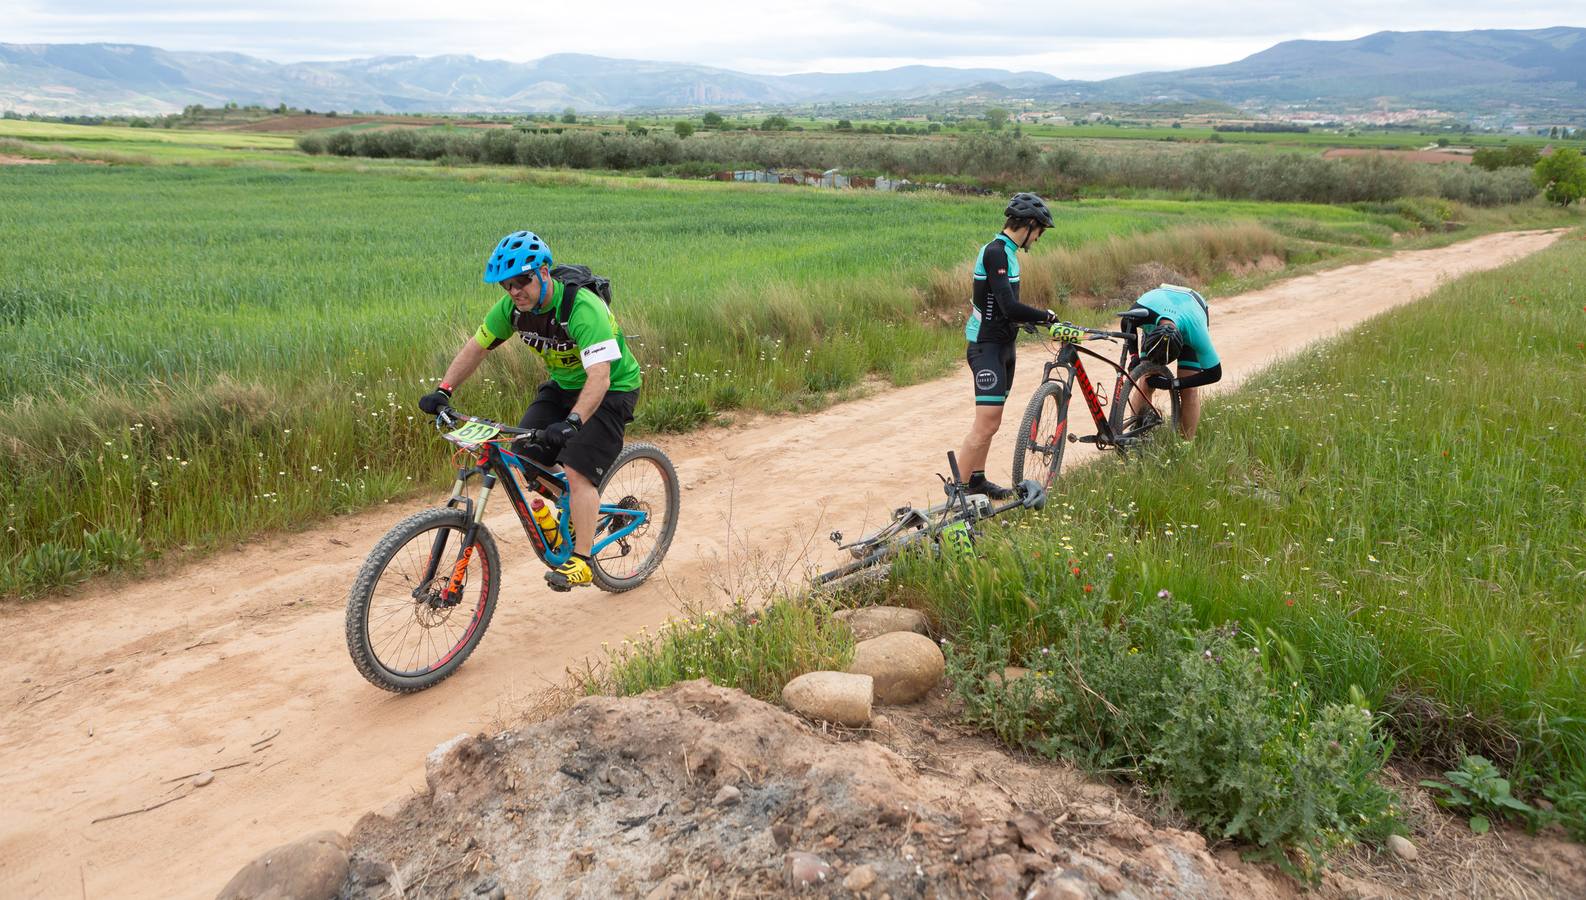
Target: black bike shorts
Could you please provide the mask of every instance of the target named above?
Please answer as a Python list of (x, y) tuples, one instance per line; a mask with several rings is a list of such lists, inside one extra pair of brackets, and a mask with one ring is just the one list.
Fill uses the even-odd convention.
[[(608, 391), (590, 419), (581, 426), (561, 452), (539, 447), (533, 448), (527, 455), (544, 465), (549, 466), (557, 462), (580, 473), (598, 487), (623, 448), (625, 426), (633, 420), (638, 391), (616, 392)], [(550, 380), (540, 386), (535, 399), (521, 419), (519, 427), (529, 429), (542, 429), (565, 418), (575, 405), (580, 392), (563, 388)]]
[(1011, 389), (1015, 370), (1016, 352), (1014, 343), (986, 342), (969, 342), (966, 354), (967, 361), (972, 374), (976, 405), (1004, 405)]

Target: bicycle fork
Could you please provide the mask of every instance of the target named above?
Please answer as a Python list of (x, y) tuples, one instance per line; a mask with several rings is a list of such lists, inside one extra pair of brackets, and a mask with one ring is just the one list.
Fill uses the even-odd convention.
[[(491, 472), (484, 472), (477, 499), (470, 499), (463, 496), (464, 485), (468, 474), (467, 470), (460, 470), (446, 505), (452, 507), (461, 503), (468, 520), (461, 547), (445, 586), (437, 596), (442, 606), (451, 607), (460, 599), (468, 568), (489, 497), (497, 481), (497, 476)], [(442, 528), (435, 536), (424, 576), (418, 590), (433, 583), (439, 572), (441, 561), (444, 557), (449, 532)]]

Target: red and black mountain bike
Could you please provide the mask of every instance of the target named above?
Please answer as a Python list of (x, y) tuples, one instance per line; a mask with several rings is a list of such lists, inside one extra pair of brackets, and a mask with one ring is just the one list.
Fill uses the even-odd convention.
[[(1146, 319), (1125, 313), (1120, 316), (1120, 331), (1109, 331), (1059, 323), (1049, 327), (1047, 347), (1054, 357), (1044, 364), (1042, 380), (1031, 397), (1016, 440), (1012, 472), (1014, 482), (1030, 479), (1049, 489), (1058, 477), (1066, 442), (1095, 443), (1100, 449), (1113, 449), (1124, 455), (1147, 439), (1154, 430), (1166, 422), (1177, 432), (1180, 412), (1179, 390), (1149, 391), (1146, 386), (1147, 379), (1157, 375), (1173, 378), (1169, 367), (1139, 357), (1139, 332)], [(1070, 433), (1068, 411), (1076, 383), (1096, 426), (1096, 434), (1081, 436)], [(1083, 357), (1092, 358), (1116, 371), (1109, 412), (1107, 399), (1099, 395), (1086, 370)], [(1121, 345), (1116, 362), (1082, 345), (1094, 341), (1118, 341)]]

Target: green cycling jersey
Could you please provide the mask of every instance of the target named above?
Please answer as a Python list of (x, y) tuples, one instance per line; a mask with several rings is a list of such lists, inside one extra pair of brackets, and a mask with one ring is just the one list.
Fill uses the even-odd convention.
[(557, 316), (562, 305), (564, 285), (554, 281), (546, 311), (524, 312), (517, 308), (510, 296), (504, 295), (486, 315), (475, 335), (475, 340), (482, 348), (493, 349), (516, 333), (545, 363), (551, 380), (566, 390), (581, 390), (587, 379), (586, 366), (610, 362), (610, 391), (619, 392), (638, 390), (642, 380), (641, 371), (610, 308), (599, 296), (588, 290), (577, 290), (565, 320)]

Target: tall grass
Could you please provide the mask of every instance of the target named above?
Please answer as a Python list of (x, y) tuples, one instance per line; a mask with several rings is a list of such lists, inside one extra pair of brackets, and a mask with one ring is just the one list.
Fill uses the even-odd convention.
[(1108, 602), (1141, 604), (1165, 590), (1189, 604), (1203, 626), (1234, 620), (1280, 638), (1315, 698), (1342, 703), (1357, 695), (1389, 713), (1403, 752), (1450, 765), (1468, 751), (1500, 760), (1527, 797), (1549, 792), (1578, 833), (1586, 832), (1586, 533), (1586, 312), (1579, 285), (1586, 282), (1586, 241), (1577, 236), (1533, 258), (1455, 282), (1414, 307), (1393, 312), (1210, 403), (1194, 445), (1170, 443), (1129, 466), (1109, 460), (1065, 474), (1046, 511), (982, 542), (980, 558), (958, 567), (922, 564), (900, 568), (893, 591), (928, 606), (952, 633), (1002, 629), (1019, 653), (1031, 649), (1032, 597), (1047, 596), (1106, 563), (1117, 574), (1103, 585)]
[[(1114, 236), (1073, 248), (1065, 248), (1032, 257), (1021, 269), (1021, 301), (1040, 307), (1078, 305), (1097, 308), (1116, 296), (1135, 267), (1148, 262), (1160, 263), (1204, 283), (1233, 268), (1269, 257), (1284, 258), (1289, 241), (1271, 229), (1254, 223), (1237, 224), (1188, 226), (1142, 235)], [(960, 305), (971, 289), (971, 274), (966, 268), (936, 272), (927, 290), (927, 302), (935, 309), (950, 310)]]
[[(647, 372), (638, 430), (688, 429), (730, 409), (808, 409), (860, 388), (871, 375), (902, 384), (942, 372), (961, 349), (960, 320), (947, 301), (923, 299), (933, 270), (967, 270), (976, 247), (1000, 224), (1001, 200), (565, 176), (506, 183), (384, 172), (302, 172), (253, 168), (51, 166), (1, 168), (0, 345), (8, 364), (0, 373), (1, 594), (47, 589), (96, 533), (128, 536), (146, 551), (220, 545), (258, 529), (288, 526), (374, 503), (434, 480), (446, 463), (412, 403), (436, 379), (497, 294), (478, 283), (481, 258), (502, 232), (528, 225), (549, 237), (561, 260), (589, 262), (616, 282), (616, 310)], [(1067, 206), (1045, 244), (1069, 247), (1253, 215), (1247, 204), (1126, 203)], [(506, 345), (457, 396), (463, 408), (515, 420), (542, 371), (529, 354)], [(1374, 228), (1378, 213), (1298, 206), (1272, 209), (1271, 220)]]

